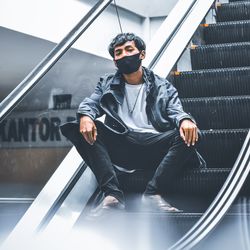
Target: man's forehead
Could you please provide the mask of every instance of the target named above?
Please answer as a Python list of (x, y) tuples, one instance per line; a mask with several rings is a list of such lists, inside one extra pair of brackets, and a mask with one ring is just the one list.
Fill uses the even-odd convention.
[(121, 45), (117, 45), (115, 48), (115, 51), (119, 49), (123, 48), (127, 46), (131, 46), (135, 47), (135, 42), (133, 41), (129, 41), (125, 42), (125, 43)]

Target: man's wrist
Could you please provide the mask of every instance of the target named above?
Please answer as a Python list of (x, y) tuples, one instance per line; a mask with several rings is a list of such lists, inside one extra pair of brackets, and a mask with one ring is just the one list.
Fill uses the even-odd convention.
[(188, 120), (195, 124), (196, 124), (196, 122), (190, 118), (184, 118), (180, 120), (179, 124), (179, 128), (180, 128), (183, 121)]
[(90, 117), (86, 115), (84, 115), (80, 117), (80, 122), (83, 121), (92, 121), (94, 120)]
[(93, 121), (93, 120), (90, 116), (86, 115), (82, 115), (81, 117), (80, 115), (80, 121), (83, 120), (89, 120)]

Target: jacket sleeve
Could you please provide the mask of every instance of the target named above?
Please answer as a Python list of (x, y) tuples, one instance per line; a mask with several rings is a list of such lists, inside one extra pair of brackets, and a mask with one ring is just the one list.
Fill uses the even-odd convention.
[(176, 126), (178, 129), (180, 126), (180, 124), (182, 120), (187, 119), (191, 120), (192, 122), (196, 123), (194, 119), (191, 115), (184, 112), (181, 102), (178, 96), (178, 93), (175, 87), (168, 81), (166, 82), (167, 90), (167, 91), (169, 98), (166, 110), (167, 112), (168, 117)]
[(90, 117), (93, 120), (103, 115), (103, 112), (101, 107), (100, 106), (100, 100), (102, 96), (103, 91), (102, 86), (102, 84), (104, 80), (104, 78), (100, 78), (100, 80), (97, 84), (94, 91), (91, 95), (90, 97), (86, 97), (80, 104), (77, 113), (77, 119), (79, 122), (80, 117), (85, 115)]

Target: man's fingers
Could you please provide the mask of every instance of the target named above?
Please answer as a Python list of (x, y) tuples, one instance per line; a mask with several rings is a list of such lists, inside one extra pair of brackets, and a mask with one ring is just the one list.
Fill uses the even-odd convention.
[[(189, 120), (186, 119), (182, 121), (180, 128), (180, 135), (182, 139), (185, 139), (184, 140), (187, 145), (188, 146), (192, 145), (194, 146), (196, 142), (197, 140), (198, 142), (198, 129), (196, 125), (196, 124)], [(183, 136), (184, 134), (184, 137)]]
[(90, 129), (81, 131), (82, 134), (84, 138), (88, 143), (92, 145), (96, 139), (95, 140), (96, 136), (95, 138), (94, 135), (93, 130), (88, 130)]
[(194, 146), (196, 141), (197, 133), (197, 129), (195, 128), (193, 129), (192, 138), (192, 145)]
[(97, 130), (95, 126), (93, 129), (93, 135), (94, 143), (96, 141), (97, 135)]
[(185, 132), (186, 143), (188, 146), (189, 147), (191, 142), (192, 136), (192, 132), (188, 127)]
[(82, 132), (82, 134), (87, 143), (91, 144), (90, 139), (89, 141), (88, 133), (86, 132)]
[(92, 131), (91, 131), (87, 133), (87, 137), (88, 137), (89, 144), (93, 145), (94, 141), (93, 138)]
[(182, 128), (179, 129), (179, 130), (181, 138), (184, 140), (182, 141), (185, 141), (185, 137), (184, 132)]
[(91, 145), (93, 145), (94, 141), (94, 134), (93, 129), (94, 131), (94, 127), (91, 123), (92, 126), (89, 126), (87, 130), (88, 133), (87, 134), (88, 140)]
[(97, 134), (96, 129), (95, 123), (94, 122), (91, 118), (87, 116), (82, 116), (80, 120), (80, 132), (83, 136), (86, 141), (90, 144), (93, 145), (94, 141), (95, 142)]
[(198, 128), (196, 126), (195, 131), (195, 143), (198, 141), (199, 137), (198, 132)]
[(181, 137), (188, 146), (190, 145), (190, 136), (193, 136), (190, 134), (190, 130), (186, 128), (186, 129), (181, 128), (180, 131), (180, 135)]

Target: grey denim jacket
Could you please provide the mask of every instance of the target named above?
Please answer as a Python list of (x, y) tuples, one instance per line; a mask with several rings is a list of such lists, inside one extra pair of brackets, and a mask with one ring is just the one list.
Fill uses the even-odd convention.
[[(125, 134), (129, 132), (128, 128), (120, 118), (117, 113), (118, 109), (118, 105), (122, 103), (124, 99), (124, 90), (125, 82), (121, 73), (118, 71), (114, 74), (106, 75), (100, 79), (92, 95), (84, 99), (80, 104), (77, 113), (77, 121), (67, 123), (60, 126), (62, 134), (72, 141), (76, 141), (80, 140), (81, 136), (79, 132), (79, 120), (81, 116), (86, 115), (94, 120), (106, 113), (105, 124), (106, 127), (116, 133), (121, 134)], [(180, 124), (183, 119), (189, 119), (195, 122), (195, 121), (191, 115), (184, 112), (176, 88), (167, 80), (156, 75), (150, 70), (146, 68), (143, 68), (143, 78), (146, 84), (147, 97), (146, 98), (146, 113), (154, 128), (161, 133), (173, 129), (179, 129)], [(191, 160), (191, 165), (201, 168), (206, 168), (206, 163), (205, 161), (196, 149)]]
[[(153, 71), (143, 67), (143, 76), (146, 86), (147, 95), (146, 102), (146, 113), (150, 122), (157, 131), (164, 132), (175, 128), (179, 128), (180, 122), (184, 119), (189, 119), (195, 122), (192, 116), (184, 111), (176, 89), (169, 81), (154, 74)], [(123, 134), (128, 132), (128, 128), (119, 117), (117, 113), (118, 105), (122, 103), (124, 99), (124, 79), (121, 73), (117, 70), (116, 74), (112, 74), (106, 75), (100, 79), (92, 95), (84, 99), (80, 104), (77, 113), (78, 120), (81, 115), (86, 115), (94, 120), (106, 113), (105, 125), (110, 129), (117, 133)]]

